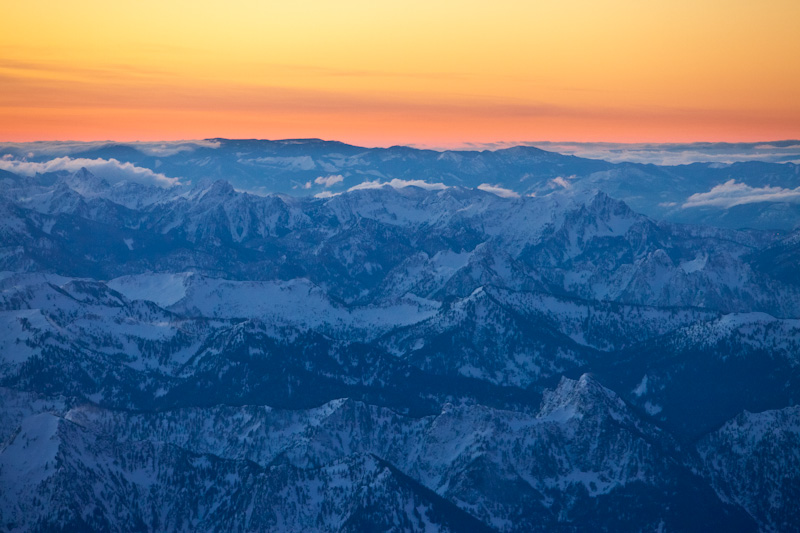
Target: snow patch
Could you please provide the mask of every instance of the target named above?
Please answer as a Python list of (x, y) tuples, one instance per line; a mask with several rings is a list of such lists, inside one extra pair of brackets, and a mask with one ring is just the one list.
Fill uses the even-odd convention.
[(699, 271), (704, 269), (707, 263), (708, 259), (708, 255), (704, 253), (702, 254), (698, 254), (694, 260), (683, 262), (680, 264), (680, 268), (686, 273), (691, 273)]
[(125, 276), (111, 280), (107, 283), (108, 287), (122, 294), (129, 300), (145, 300), (153, 302), (162, 307), (167, 307), (183, 299), (186, 295), (186, 284), (193, 273), (150, 273), (137, 275)]
[(635, 387), (633, 391), (632, 391), (635, 396), (640, 397), (646, 394), (647, 392), (648, 380), (648, 376), (645, 374), (639, 384)]
[(11, 494), (18, 494), (27, 486), (36, 486), (56, 472), (56, 466), (55, 461), (60, 442), (58, 435), (58, 426), (62, 419), (49, 413), (43, 413), (31, 416), (23, 420), (20, 430), (0, 453), (0, 486), (4, 487), (7, 496)]
[(644, 406), (645, 410), (649, 415), (654, 416), (660, 413), (663, 409), (663, 407), (657, 404), (647, 401)]

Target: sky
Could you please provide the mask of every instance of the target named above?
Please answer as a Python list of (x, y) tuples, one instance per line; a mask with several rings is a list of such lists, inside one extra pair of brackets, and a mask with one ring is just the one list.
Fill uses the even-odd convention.
[(548, 141), (623, 142), (761, 141), (800, 138), (799, 0), (559, 0), (427, 1), (295, 0), (291, 1), (75, 0), (68, 2), (28, 0), (4, 3), (0, 27), (0, 141), (71, 140), (141, 141), (214, 138), (325, 138), (368, 146), (407, 144), (453, 148), (472, 143)]

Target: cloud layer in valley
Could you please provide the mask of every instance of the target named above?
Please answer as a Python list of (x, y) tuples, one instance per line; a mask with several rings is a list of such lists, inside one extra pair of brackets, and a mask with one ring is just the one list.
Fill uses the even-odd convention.
[(477, 189), (494, 194), (501, 197), (506, 198), (519, 198), (520, 196), (518, 193), (512, 190), (495, 185), (492, 185), (487, 183), (483, 183), (477, 187)]
[(167, 187), (179, 184), (179, 180), (127, 162), (121, 162), (115, 159), (96, 159), (60, 157), (44, 162), (33, 162), (5, 156), (0, 160), (0, 169), (8, 171), (22, 176), (31, 177), (37, 174), (56, 172), (75, 172), (84, 167), (93, 174), (111, 183), (122, 181), (130, 181), (150, 185)]
[(751, 143), (614, 143), (597, 142), (591, 143), (569, 142), (522, 142), (466, 143), (463, 149), (495, 150), (519, 146), (533, 146), (544, 150), (591, 159), (600, 159), (615, 163), (628, 162), (662, 165), (679, 165), (700, 162), (721, 163), (726, 164), (745, 161), (757, 161), (777, 163), (791, 162), (800, 163), (800, 141), (782, 141)]
[(428, 190), (441, 190), (449, 188), (442, 183), (431, 183), (421, 180), (411, 180), (393, 179), (387, 182), (382, 182), (379, 180), (363, 182), (348, 189), (350, 191), (368, 189), (378, 189), (387, 186), (397, 189), (401, 189), (407, 187), (416, 187)]
[[(747, 143), (637, 143), (516, 141), (481, 143), (464, 143), (456, 150), (496, 150), (519, 146), (530, 146), (553, 152), (593, 159), (600, 159), (615, 163), (624, 162), (645, 163), (661, 165), (677, 165), (703, 162), (727, 164), (744, 161), (757, 161), (777, 163), (792, 162), (800, 164), (800, 140)], [(129, 146), (148, 156), (157, 157), (168, 157), (183, 153), (190, 153), (202, 148), (220, 148), (220, 142), (213, 140), (191, 140), (189, 141), (137, 142), (116, 143), (109, 141), (85, 142), (64, 141), (20, 143), (0, 143), (0, 154), (9, 153), (16, 157), (45, 158), (66, 156), (79, 157), (81, 153), (115, 144)], [(315, 168), (315, 161), (307, 156), (295, 157), (268, 157), (241, 159), (242, 164), (295, 168), (309, 170)], [(420, 148), (447, 149), (452, 147), (441, 147), (425, 145), (414, 145)], [(324, 169), (334, 174), (337, 169)]]
[(200, 148), (220, 148), (221, 142), (212, 140), (193, 140), (189, 141), (127, 142), (120, 143), (111, 141), (93, 141), (89, 142), (71, 141), (43, 141), (23, 143), (0, 143), (0, 154), (11, 154), (19, 157), (24, 156), (29, 158), (45, 158), (78, 155), (83, 152), (94, 150), (114, 145), (120, 145), (129, 146), (146, 155), (157, 157), (167, 157), (181, 153), (192, 152)]
[(739, 205), (763, 202), (785, 202), (800, 203), (800, 187), (793, 189), (766, 186), (759, 188), (752, 187), (744, 183), (739, 183), (734, 180), (729, 180), (723, 184), (715, 186), (710, 191), (691, 195), (681, 207), (686, 208), (712, 206), (726, 209)]

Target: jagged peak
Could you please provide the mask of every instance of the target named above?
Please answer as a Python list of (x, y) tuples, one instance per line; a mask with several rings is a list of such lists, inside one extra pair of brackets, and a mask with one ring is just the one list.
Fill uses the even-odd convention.
[(636, 214), (624, 201), (613, 198), (601, 190), (594, 190), (586, 204), (589, 209), (599, 215), (607, 217), (612, 215), (629, 217), (630, 216), (636, 216)]
[(191, 195), (198, 200), (203, 199), (226, 197), (229, 197), (238, 194), (230, 183), (225, 180), (203, 180), (196, 185), (193, 189), (194, 195)]
[(581, 419), (587, 414), (600, 409), (611, 411), (613, 416), (618, 416), (621, 409), (625, 407), (620, 398), (612, 391), (604, 387), (590, 374), (585, 373), (576, 380), (563, 376), (555, 389), (544, 391), (541, 407), (537, 417), (554, 421), (565, 422), (573, 418)]
[(214, 180), (211, 184), (207, 189), (208, 192), (218, 193), (225, 194), (231, 194), (235, 192), (235, 190), (232, 185), (228, 181), (224, 180)]
[(94, 177), (94, 174), (89, 171), (86, 167), (82, 167), (72, 175), (76, 178), (82, 179), (85, 178)]
[(109, 188), (110, 184), (107, 180), (93, 173), (85, 167), (81, 167), (80, 169), (73, 173), (62, 176), (58, 183), (68, 187), (82, 196), (87, 197), (91, 197), (96, 196)]

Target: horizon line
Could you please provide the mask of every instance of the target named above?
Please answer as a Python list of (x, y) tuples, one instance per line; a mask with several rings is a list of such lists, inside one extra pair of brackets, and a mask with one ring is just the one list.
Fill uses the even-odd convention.
[(193, 138), (141, 140), (94, 139), (90, 140), (66, 139), (28, 140), (24, 141), (0, 140), (0, 145), (22, 145), (64, 143), (85, 144), (149, 144), (168, 143), (172, 144), (223, 141), (275, 142), (308, 142), (335, 143), (359, 148), (380, 149), (387, 149), (399, 147), (443, 152), (452, 151), (494, 151), (518, 147), (534, 147), (538, 144), (551, 145), (565, 144), (574, 145), (658, 146), (723, 145), (737, 146), (742, 145), (774, 145), (780, 143), (800, 143), (800, 138), (763, 139), (744, 141), (708, 140), (676, 141), (580, 141), (574, 140), (488, 141), (482, 142), (466, 141), (455, 143), (425, 143), (365, 144), (315, 137), (266, 138), (248, 137), (204, 137)]

